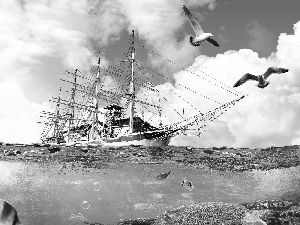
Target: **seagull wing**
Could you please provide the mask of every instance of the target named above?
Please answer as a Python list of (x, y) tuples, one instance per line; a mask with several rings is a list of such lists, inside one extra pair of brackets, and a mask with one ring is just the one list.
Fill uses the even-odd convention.
[(190, 12), (186, 7), (187, 6), (183, 5), (183, 9), (186, 15), (190, 21), (192, 27), (196, 35), (198, 36), (204, 33), (204, 32), (200, 24), (196, 19)]
[(258, 81), (258, 77), (254, 75), (248, 73), (244, 75), (234, 84), (233, 88), (234, 87), (237, 87), (243, 84), (248, 80), (249, 80), (249, 79)]
[(275, 67), (269, 67), (265, 73), (263, 75), (264, 79), (267, 79), (271, 74), (276, 73), (284, 73), (289, 71), (288, 69)]
[(273, 67), (269, 67), (265, 73), (263, 75), (264, 79), (267, 79), (272, 73), (276, 73), (278, 69), (279, 68)]
[(206, 41), (215, 46), (219, 47), (219, 44), (213, 39), (209, 37), (206, 39)]

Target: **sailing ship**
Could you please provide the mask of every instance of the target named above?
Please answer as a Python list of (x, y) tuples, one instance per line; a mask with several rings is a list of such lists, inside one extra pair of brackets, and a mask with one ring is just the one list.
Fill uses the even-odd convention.
[[(238, 97), (236, 93), (236, 98), (217, 107), (205, 113), (198, 111), (192, 116), (185, 118), (177, 122), (165, 125), (162, 122), (162, 110), (160, 104), (157, 105), (137, 98), (136, 89), (138, 85), (147, 90), (155, 92), (159, 94), (157, 89), (149, 82), (143, 81), (135, 76), (135, 67), (140, 68), (135, 58), (135, 42), (134, 31), (132, 31), (131, 40), (131, 44), (129, 50), (128, 59), (123, 61), (129, 62), (131, 70), (127, 73), (118, 69), (114, 68), (114, 71), (106, 69), (109, 74), (119, 77), (125, 74), (125, 78), (129, 83), (129, 89), (125, 89), (127, 93), (110, 90), (101, 81), (100, 52), (97, 66), (90, 77), (86, 77), (78, 68), (74, 72), (66, 71), (74, 77), (73, 81), (60, 79), (72, 85), (71, 92), (71, 96), (69, 100), (62, 99), (60, 95), (50, 101), (57, 103), (55, 112), (43, 111), (41, 117), (45, 118), (44, 127), (41, 137), (42, 143), (74, 144), (79, 143), (86, 143), (107, 146), (143, 145), (148, 146), (164, 146), (169, 144), (172, 140), (180, 135), (190, 135), (186, 133), (192, 127), (197, 127), (192, 129), (197, 131), (199, 137), (205, 130), (207, 125), (211, 123), (236, 103), (245, 97), (242, 95)], [(157, 113), (151, 116), (155, 118), (156, 126), (150, 123), (150, 117), (147, 121), (144, 116), (144, 110), (140, 115), (136, 110), (136, 105), (141, 105), (143, 109), (147, 109), (151, 107), (156, 109)], [(78, 92), (82, 93), (86, 97), (81, 97), (81, 103), (75, 100)], [(79, 78), (87, 80), (85, 84), (78, 83)]]

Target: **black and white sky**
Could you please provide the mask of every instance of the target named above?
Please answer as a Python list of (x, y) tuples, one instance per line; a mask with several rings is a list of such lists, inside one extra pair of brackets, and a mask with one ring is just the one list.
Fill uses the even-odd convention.
[[(9, 0), (0, 2), (0, 141), (29, 143), (38, 141), (43, 126), (36, 123), (39, 119), (39, 112), (50, 107), (49, 98), (58, 95), (61, 78), (66, 78), (65, 70), (79, 69), (83, 74), (88, 74), (92, 66), (96, 64), (98, 52), (101, 51), (101, 63), (105, 66), (113, 65), (127, 49), (131, 30), (136, 30), (136, 40), (159, 54), (154, 57), (144, 52), (137, 53), (141, 60), (149, 61), (155, 69), (174, 81), (157, 84), (159, 89), (164, 90), (174, 88), (200, 108), (204, 103), (206, 110), (217, 106), (205, 102), (180, 88), (180, 84), (202, 90), (214, 99), (231, 100), (233, 96), (227, 96), (222, 93), (209, 88), (207, 84), (190, 73), (166, 62), (165, 58), (175, 61), (183, 68), (189, 68), (197, 71), (201, 70), (230, 87), (245, 73), (261, 74), (270, 66), (281, 66), (290, 69), (288, 73), (269, 76), (270, 84), (266, 89), (258, 89), (253, 82), (248, 82), (236, 90), (248, 96), (219, 119), (214, 122), (211, 127), (201, 138), (179, 137), (173, 144), (189, 145), (207, 147), (211, 146), (260, 147), (300, 144), (300, 62), (300, 0), (294, 0), (98, 0)], [(181, 8), (184, 3), (200, 22), (204, 31), (214, 34), (214, 39), (220, 43), (219, 49), (206, 43), (196, 48), (190, 45), (189, 38), (193, 31)], [(180, 104), (178, 99), (173, 99), (174, 104)], [(168, 111), (164, 109), (167, 116)]]

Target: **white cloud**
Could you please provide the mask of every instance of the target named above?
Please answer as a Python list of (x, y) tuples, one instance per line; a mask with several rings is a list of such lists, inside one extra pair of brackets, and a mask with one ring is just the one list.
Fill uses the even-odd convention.
[(0, 106), (1, 104), (0, 113), (0, 141), (16, 143), (29, 143), (36, 142), (39, 140), (43, 126), (36, 122), (38, 122), (41, 111), (49, 109), (49, 104), (45, 103), (39, 104), (33, 102), (29, 102), (24, 96), (23, 92), (17, 83), (13, 81), (7, 81), (3, 82), (0, 82)]
[(28, 96), (41, 102), (53, 95), (52, 85), (55, 84), (57, 92), (58, 88), (58, 83), (60, 77), (66, 69), (74, 68), (80, 68), (82, 72), (87, 72), (90, 68), (93, 52), (89, 45), (88, 32), (89, 28), (88, 24), (88, 5), (86, 0), (70, 1), (72, 0), (32, 1), (34, 0), (22, 1), (11, 0), (1, 2), (0, 13), (0, 65), (1, 69), (0, 74), (1, 90), (1, 120), (0, 137), (2, 141), (24, 142), (37, 141), (41, 132), (35, 121), (39, 118), (39, 112), (44, 104), (38, 104), (30, 101)]
[(295, 133), (297, 136), (293, 139), (291, 144), (294, 145), (300, 145), (300, 130), (297, 130)]
[[(199, 56), (189, 70), (197, 72), (196, 68), (213, 76), (222, 83), (232, 86), (242, 75), (248, 72), (255, 74), (262, 74), (270, 66), (284, 66), (290, 70), (287, 74), (275, 74), (269, 77), (270, 85), (264, 89), (260, 89), (256, 87), (254, 82), (249, 81), (235, 90), (241, 91), (249, 95), (222, 116), (219, 120), (215, 121), (212, 125), (215, 129), (209, 130), (199, 139), (196, 145), (205, 146), (221, 146), (226, 145), (238, 147), (265, 147), (275, 145), (280, 146), (298, 143), (300, 122), (298, 115), (300, 114), (299, 93), (299, 64), (297, 63), (300, 56), (300, 22), (294, 25), (295, 34), (288, 35), (286, 34), (281, 34), (278, 39), (277, 52), (271, 55), (267, 58), (261, 58), (253, 50), (242, 49), (238, 51), (229, 51), (211, 58), (204, 56)], [(222, 89), (217, 90), (213, 85), (208, 85), (206, 80), (201, 80), (193, 74), (182, 71), (175, 75), (176, 82), (175, 87), (179, 83), (189, 87), (197, 88), (205, 93), (210, 93), (206, 96), (225, 102), (234, 97), (227, 94)], [(193, 102), (199, 109), (204, 108), (215, 108), (215, 103), (200, 99), (197, 101), (193, 100), (195, 94), (185, 91), (183, 96)], [(198, 74), (206, 78), (206, 76), (198, 71)]]
[(290, 86), (291, 87), (300, 87), (300, 81), (299, 76), (296, 75), (300, 73), (300, 64), (297, 62), (299, 61), (300, 43), (299, 39), (300, 35), (300, 21), (294, 25), (294, 35), (289, 35), (284, 33), (279, 36), (276, 54), (276, 58), (280, 61), (281, 65), (286, 66), (286, 67), (291, 69), (291, 73), (287, 74), (286, 77), (288, 82), (287, 82)]
[[(199, 138), (182, 136), (177, 138), (172, 144), (188, 145), (203, 146), (201, 147), (214, 146), (255, 147), (282, 146), (298, 143), (300, 122), (298, 116), (300, 113), (300, 106), (299, 101), (300, 97), (299, 80), (299, 65), (297, 62), (300, 55), (299, 42), (300, 44), (300, 21), (295, 26), (295, 35), (280, 34), (278, 41), (277, 52), (271, 55), (267, 58), (260, 58), (257, 52), (247, 49), (242, 49), (238, 51), (228, 51), (223, 54), (219, 54), (215, 57), (209, 57), (200, 55), (196, 59), (194, 64), (185, 70), (179, 72), (174, 75), (175, 81), (175, 85), (167, 84), (162, 85), (157, 89), (162, 89), (163, 86), (168, 86), (167, 98), (176, 106), (178, 112), (182, 112), (184, 106), (191, 116), (196, 111), (191, 107), (182, 101), (178, 96), (174, 94), (176, 92), (194, 106), (203, 112), (215, 108), (218, 104), (195, 93), (198, 92), (218, 102), (223, 103), (233, 99), (234, 95), (224, 90), (225, 89), (233, 92), (238, 91), (249, 95), (242, 100), (218, 119), (211, 124), (211, 128)], [(255, 86), (255, 82), (250, 81), (235, 89), (231, 88), (236, 81), (245, 73), (262, 74), (269, 66), (283, 66), (289, 69), (289, 72), (284, 74), (275, 74), (269, 77), (270, 83), (268, 87), (264, 89), (260, 89)], [(162, 103), (163, 113), (168, 116), (170, 122), (176, 122), (182, 120), (167, 103)], [(182, 86), (184, 86), (193, 90), (193, 93)]]
[[(181, 6), (185, 4), (192, 9), (201, 6), (206, 6), (212, 11), (216, 6), (216, 0), (185, 1), (181, 0), (171, 1), (169, 0), (165, 1), (153, 0), (155, 1), (143, 0), (138, 1), (128, 0), (106, 0), (104, 1), (88, 1), (89, 21), (90, 25), (88, 30), (89, 36), (96, 40), (101, 45), (111, 44), (120, 39), (121, 31), (128, 30), (130, 33), (133, 28), (137, 32), (140, 38), (146, 40), (146, 44), (157, 51), (160, 55), (150, 55), (153, 60), (153, 64), (163, 71), (171, 70), (168, 75), (181, 69), (166, 61), (165, 58), (171, 57), (177, 64), (178, 62), (183, 68), (193, 62), (195, 55), (199, 54), (199, 48), (192, 47), (187, 41), (187, 37), (180, 41), (176, 36), (184, 23), (188, 23)], [(174, 55), (180, 55), (186, 59), (182, 62), (175, 58)]]
[[(189, 65), (194, 61), (194, 57), (199, 54), (201, 48), (196, 48), (190, 45), (188, 40), (189, 36), (186, 35), (183, 40), (179, 41), (176, 35), (182, 27), (184, 23), (189, 23), (182, 9), (183, 4), (185, 4), (192, 9), (196, 7), (208, 5), (209, 9), (213, 10), (216, 5), (215, 0), (185, 1), (180, 0), (172, 1), (169, 0), (165, 1), (156, 0), (152, 1), (145, 0), (135, 1), (130, 0), (126, 1), (118, 0), (122, 7), (121, 9), (127, 18), (128, 30), (136, 29), (142, 39), (145, 39), (147, 45), (152, 47), (159, 55), (150, 53), (153, 64), (170, 76), (173, 73), (180, 70), (180, 67), (185, 67)], [(167, 58), (179, 65), (179, 67), (165, 60)], [(176, 56), (181, 56), (178, 58), (185, 59), (184, 61), (178, 59)]]
[(121, 7), (121, 5), (118, 0), (108, 0), (104, 1), (89, 1), (89, 14), (91, 25), (90, 35), (98, 41), (100, 45), (111, 43), (119, 39), (119, 35), (126, 25), (126, 19), (123, 14)]
[(0, 65), (3, 69), (1, 75), (1, 80), (17, 79), (19, 69), (23, 67), (30, 67), (30, 72), (24, 79), (30, 79), (38, 68), (44, 67), (53, 71), (55, 69), (50, 67), (45, 57), (58, 58), (63, 62), (57, 66), (63, 68), (63, 66), (70, 67), (79, 67), (83, 70), (88, 70), (90, 66), (90, 59), (92, 54), (88, 47), (88, 41), (85, 32), (87, 29), (83, 24), (87, 20), (88, 16), (87, 10), (83, 10), (87, 7), (84, 0), (74, 2), (67, 0), (60, 1), (54, 0), (46, 4), (42, 1), (28, 1), (22, 4), (17, 1), (8, 1), (2, 3), (0, 24), (1, 29), (0, 36), (1, 45), (0, 46)]
[[(271, 83), (266, 89), (258, 89), (254, 83), (249, 82), (235, 90), (250, 94), (213, 124), (201, 138), (179, 137), (177, 141), (188, 145), (209, 146), (231, 146), (262, 147), (298, 143), (300, 122), (297, 118), (299, 111), (300, 80), (298, 75), (300, 71), (300, 21), (294, 25), (294, 34), (280, 34), (276, 51), (266, 58), (259, 58), (259, 53), (265, 42), (262, 34), (272, 37), (267, 29), (258, 24), (249, 28), (251, 50), (228, 51), (215, 57), (199, 56), (195, 59), (201, 48), (194, 48), (188, 43), (189, 34), (179, 37), (182, 26), (188, 22), (182, 10), (182, 5), (185, 4), (192, 10), (200, 6), (207, 6), (212, 11), (216, 6), (216, 0), (170, 1), (150, 1), (116, 0), (99, 2), (83, 0), (73, 1), (69, 0), (35, 1), (31, 0), (22, 5), (15, 1), (7, 1), (1, 5), (0, 14), (0, 82), (1, 89), (0, 104), (6, 107), (1, 107), (0, 116), (1, 123), (0, 138), (4, 141), (24, 142), (37, 141), (41, 128), (35, 123), (44, 105), (30, 102), (25, 96), (25, 92), (35, 87), (46, 90), (45, 81), (51, 81), (58, 78), (53, 75), (71, 68), (78, 68), (84, 73), (90, 69), (90, 65), (96, 55), (91, 45), (89, 38), (96, 36), (95, 40), (104, 45), (119, 39), (122, 30), (136, 29), (141, 38), (146, 38), (146, 44), (162, 56), (152, 56), (154, 65), (170, 74), (181, 69), (168, 64), (163, 58), (168, 58), (184, 67), (194, 64), (186, 70), (177, 72), (174, 76), (175, 84), (168, 83), (162, 84), (157, 88), (163, 90), (169, 102), (161, 101), (164, 115), (168, 115), (164, 122), (169, 123), (180, 120), (180, 116), (170, 108), (174, 107), (181, 114), (185, 107), (185, 117), (195, 112), (194, 108), (182, 100), (178, 95), (188, 100), (190, 104), (204, 112), (219, 105), (180, 86), (186, 86), (219, 102), (231, 100), (235, 97), (218, 86), (229, 89), (223, 85), (231, 86), (245, 73), (261, 74), (270, 66), (283, 66), (289, 69), (289, 73), (272, 75), (269, 79)], [(34, 81), (43, 74), (46, 78), (42, 88)], [(29, 80), (33, 81), (32, 86), (23, 85)], [(270, 54), (269, 47), (263, 54)], [(103, 59), (103, 65), (109, 65), (107, 61)], [(111, 84), (113, 80), (108, 79), (105, 81)], [(182, 63), (178, 58), (185, 59)]]

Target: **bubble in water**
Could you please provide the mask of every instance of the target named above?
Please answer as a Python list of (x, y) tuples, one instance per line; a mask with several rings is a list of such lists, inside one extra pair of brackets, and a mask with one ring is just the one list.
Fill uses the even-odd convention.
[(96, 191), (100, 191), (101, 187), (101, 186), (100, 182), (94, 182), (93, 187), (94, 185), (94, 190)]
[(84, 209), (89, 209), (90, 205), (90, 203), (86, 201), (84, 201), (81, 203), (81, 207)]

